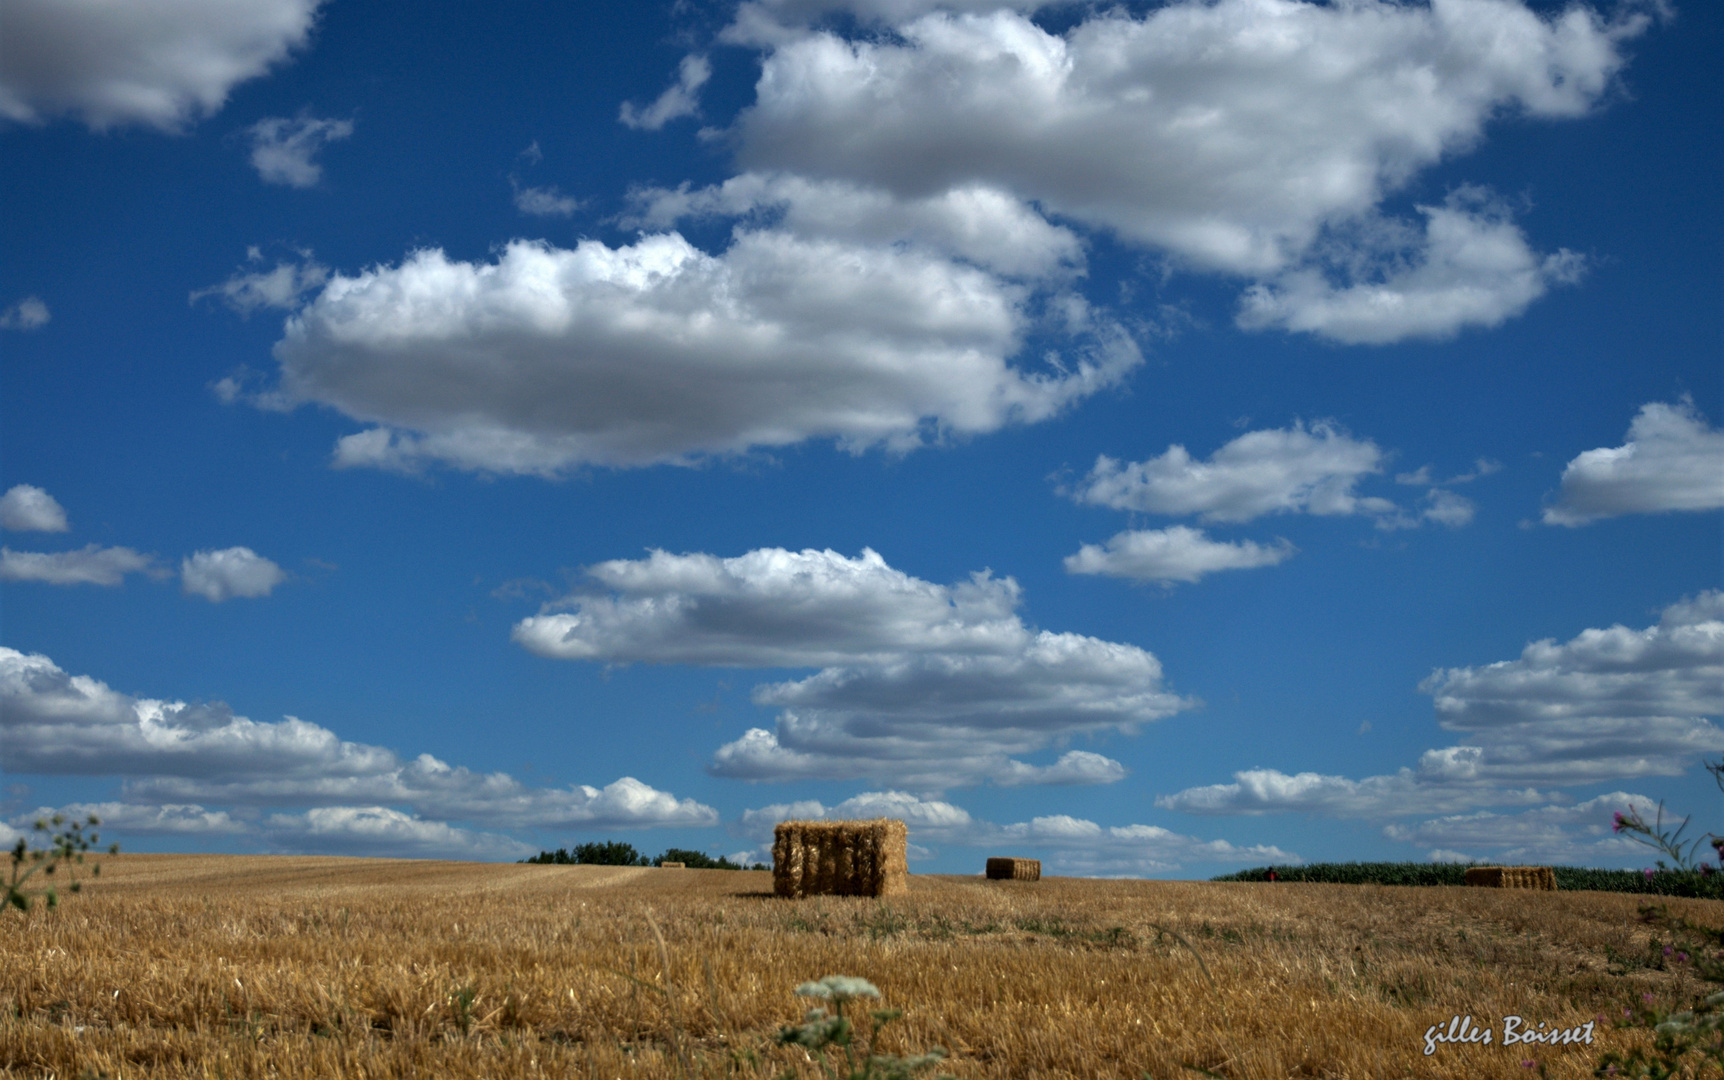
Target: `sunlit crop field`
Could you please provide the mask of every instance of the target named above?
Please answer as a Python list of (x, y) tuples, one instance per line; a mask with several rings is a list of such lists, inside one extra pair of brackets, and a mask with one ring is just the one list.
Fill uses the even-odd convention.
[[(1645, 1036), (1598, 1024), (1594, 1046), (1443, 1045), (1424, 1055), (1426, 1029), (1459, 1013), (1498, 1031), (1510, 1013), (1555, 1029), (1620, 1015), (1627, 1000), (1690, 1001), (1696, 988), (1682, 972), (1650, 969), (1635, 897), (1610, 894), (1502, 892), (1484, 889), (1046, 879), (1033, 883), (916, 875), (908, 898), (783, 900), (771, 896), (768, 873), (320, 858), (126, 855), (105, 859), (101, 879), (58, 909), (0, 916), (0, 1072), (9, 1077), (764, 1077), (821, 1075), (802, 1049), (772, 1044), (777, 1029), (802, 1017), (796, 984), (836, 972), (870, 979), (905, 1017), (885, 1030), (881, 1047), (897, 1053), (944, 1047), (946, 1073), (960, 1077), (1197, 1077), (1203, 1069), (1224, 1077), (1526, 1077), (1541, 1063), (1552, 1077), (1588, 1077), (1600, 1052)], [(1714, 925), (1724, 923), (1724, 903), (1675, 900), (1671, 908)]]

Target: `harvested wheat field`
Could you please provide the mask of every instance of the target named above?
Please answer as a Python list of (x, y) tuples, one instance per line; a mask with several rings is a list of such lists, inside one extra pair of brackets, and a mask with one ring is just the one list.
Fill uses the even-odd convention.
[[(1500, 1032), (1504, 1015), (1562, 1028), (1621, 1013), (1626, 1000), (1691, 1001), (1695, 987), (1681, 971), (1652, 970), (1634, 896), (1483, 889), (1045, 879), (1038, 883), (913, 875), (907, 897), (777, 899), (769, 873), (325, 858), (125, 855), (107, 859), (94, 887), (60, 906), (0, 917), (0, 1068), (7, 1077), (764, 1077), (821, 1075), (803, 1049), (773, 1045), (773, 1035), (808, 1006), (791, 988), (830, 973), (869, 978), (904, 1015), (880, 1039), (893, 1054), (945, 1047), (944, 1073), (960, 1077), (1234, 1077), (1524, 1077), (1542, 1063), (1553, 1077), (1588, 1077), (1600, 1052), (1647, 1036), (1598, 1023), (1593, 1046), (1440, 1045), (1424, 1055), (1426, 1030), (1460, 1013)], [(1724, 922), (1724, 904), (1676, 900), (1671, 907), (1706, 923)]]

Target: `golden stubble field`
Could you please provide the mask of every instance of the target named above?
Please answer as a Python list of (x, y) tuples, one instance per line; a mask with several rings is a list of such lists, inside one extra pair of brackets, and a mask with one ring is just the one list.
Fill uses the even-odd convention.
[[(1589, 1077), (1599, 1052), (1645, 1036), (1598, 1024), (1594, 1046), (1441, 1045), (1424, 1055), (1425, 1030), (1460, 1013), (1499, 1031), (1506, 1014), (1563, 1027), (1620, 1015), (1627, 1000), (1690, 1001), (1696, 988), (1685, 976), (1619, 961), (1646, 954), (1634, 896), (1316, 885), (1044, 879), (1040, 884), (916, 875), (908, 898), (784, 900), (771, 896), (769, 873), (288, 857), (128, 855), (106, 858), (101, 878), (57, 909), (0, 916), (0, 1075), (39, 1077), (764, 1077), (821, 1075), (802, 1049), (772, 1046), (772, 1035), (807, 1006), (791, 988), (829, 973), (865, 976), (905, 1015), (882, 1039), (894, 1053), (944, 1047), (951, 1055), (942, 1071), (958, 1077), (1197, 1077), (1439, 1077)], [(1724, 923), (1724, 903), (1676, 900), (1672, 909), (1713, 925)], [(1202, 955), (1213, 986), (1191, 952), (1158, 928), (1181, 934)]]

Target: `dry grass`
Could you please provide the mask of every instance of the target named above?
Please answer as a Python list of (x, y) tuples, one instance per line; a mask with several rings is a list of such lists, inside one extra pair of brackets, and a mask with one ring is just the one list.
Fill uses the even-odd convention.
[[(1478, 889), (1046, 879), (1036, 883), (916, 875), (904, 898), (776, 899), (769, 873), (280, 857), (126, 855), (106, 860), (99, 883), (60, 908), (0, 917), (0, 1075), (42, 1077), (631, 1077), (816, 1075), (801, 1050), (767, 1046), (778, 1026), (801, 1018), (793, 985), (834, 972), (870, 978), (907, 1016), (887, 1030), (891, 1050), (949, 1049), (948, 1072), (960, 1077), (1197, 1077), (1191, 1066), (1229, 1077), (1505, 1077), (1529, 1075), (1524, 1058), (1545, 1062), (1552, 1077), (1587, 1077), (1600, 1050), (1640, 1037), (1602, 1025), (1595, 1047), (1444, 1046), (1422, 1055), (1424, 1030), (1458, 1012), (1499, 1028), (1506, 1013), (1565, 1026), (1612, 1014), (1643, 992), (1674, 1003), (1693, 994), (1683, 975), (1612, 962), (1647, 951), (1633, 896)], [(1677, 900), (1671, 907), (1710, 924), (1724, 922), (1724, 904)], [(1182, 935), (1203, 955), (1213, 990), (1191, 953), (1156, 927)], [(666, 971), (652, 924), (664, 931)]]

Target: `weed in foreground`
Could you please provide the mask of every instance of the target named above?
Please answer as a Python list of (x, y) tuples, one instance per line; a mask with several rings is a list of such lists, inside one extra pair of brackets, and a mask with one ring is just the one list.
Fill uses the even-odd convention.
[[(11, 852), (11, 864), (4, 906), (26, 912), (35, 897), (41, 896), (50, 908), (57, 907), (59, 896), (53, 885), (42, 888), (27, 887), (27, 882), (38, 873), (51, 878), (62, 864), (67, 868), (67, 891), (75, 893), (81, 891), (83, 883), (76, 878), (76, 867), (84, 864), (86, 853), (99, 842), (99, 834), (85, 831), (99, 825), (100, 819), (92, 814), (82, 821), (55, 814), (51, 819), (35, 821), (34, 828), (38, 833), (51, 834), (46, 848), (32, 849), (26, 838), (20, 837)], [(94, 863), (91, 870), (91, 876), (100, 876), (100, 863)], [(109, 846), (109, 854), (118, 854), (118, 843)]]
[[(777, 1039), (783, 1045), (799, 1045), (817, 1055), (826, 1076), (848, 1080), (908, 1080), (921, 1070), (938, 1064), (946, 1056), (940, 1047), (919, 1055), (901, 1056), (875, 1052), (879, 1031), (888, 1023), (901, 1017), (901, 1009), (871, 1010), (865, 1050), (858, 1065), (855, 1026), (845, 1014), (846, 1006), (860, 998), (880, 998), (880, 991), (865, 978), (830, 974), (820, 980), (802, 983), (793, 992), (798, 996), (825, 1000), (832, 1002), (832, 1012), (822, 1005), (809, 1009), (802, 1024), (783, 1027)], [(843, 1051), (844, 1059), (842, 1072), (827, 1052), (835, 1046)]]

